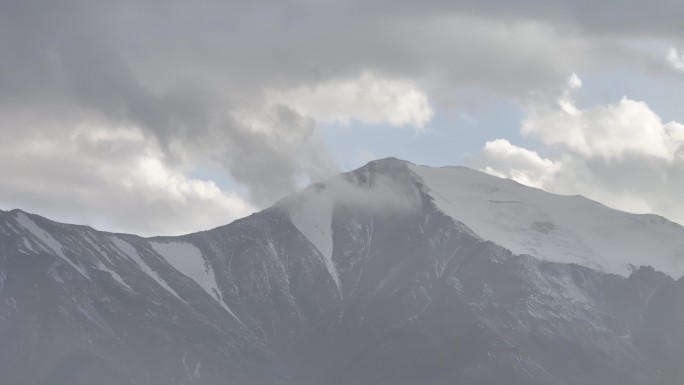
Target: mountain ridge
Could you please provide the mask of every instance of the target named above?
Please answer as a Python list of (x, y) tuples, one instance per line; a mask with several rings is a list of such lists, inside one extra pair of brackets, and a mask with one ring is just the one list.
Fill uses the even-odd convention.
[(455, 209), (426, 192), (408, 163), (380, 161), (323, 183), (262, 211), (217, 228), (176, 237), (142, 237), (96, 231), (89, 227), (64, 225), (22, 212), (0, 213), (0, 242), (3, 252), (0, 271), (0, 369), (13, 384), (100, 384), (372, 385), (447, 384), (578, 385), (614, 384), (637, 385), (674, 385), (684, 378), (684, 373), (676, 359), (684, 354), (684, 282), (645, 266), (623, 276), (577, 264), (515, 253), (484, 237), (443, 211)]

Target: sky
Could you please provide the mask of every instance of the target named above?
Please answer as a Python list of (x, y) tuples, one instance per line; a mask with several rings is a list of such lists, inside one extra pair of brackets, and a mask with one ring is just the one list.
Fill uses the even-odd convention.
[(359, 167), (371, 160), (391, 156), (431, 166), (463, 165), (560, 194), (581, 194), (623, 211), (656, 213), (684, 224), (684, 55), (684, 1), (437, 0), (279, 0), (113, 1), (91, 0), (1, 0), (0, 13), (0, 210), (19, 208), (61, 221), (90, 225), (103, 230), (150, 235), (175, 235), (219, 226), (263, 208), (310, 183)]

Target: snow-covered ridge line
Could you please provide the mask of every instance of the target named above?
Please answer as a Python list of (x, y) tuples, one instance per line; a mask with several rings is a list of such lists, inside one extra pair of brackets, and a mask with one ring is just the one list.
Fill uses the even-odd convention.
[(434, 168), (409, 164), (409, 168), (421, 179), (426, 191), (440, 210), (454, 219), (463, 223), (484, 239), (492, 241), (518, 254), (528, 254), (540, 259), (564, 263), (573, 263), (611, 273), (623, 275), (630, 274), (634, 266), (651, 266), (675, 278), (684, 276), (684, 227), (654, 215), (632, 214), (613, 209), (580, 196), (565, 196), (553, 194), (508, 180), (463, 167)]
[[(38, 243), (40, 248), (47, 252), (58, 256), (76, 270), (76, 271), (89, 280), (91, 279), (86, 273), (83, 268), (74, 262), (64, 254), (64, 249), (61, 243), (55, 239), (52, 235), (39, 226), (27, 215), (23, 212), (17, 211), (15, 215), (16, 221), (30, 233)], [(26, 246), (30, 248), (30, 243), (25, 242)]]

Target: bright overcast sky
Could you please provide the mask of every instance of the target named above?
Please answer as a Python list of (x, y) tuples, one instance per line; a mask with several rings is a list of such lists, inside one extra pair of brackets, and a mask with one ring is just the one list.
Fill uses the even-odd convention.
[(584, 195), (625, 211), (658, 213), (684, 224), (684, 2), (680, 0), (628, 1), (548, 0), (430, 0), (412, 1), (326, 0), (226, 1), (217, 0), (115, 1), (86, 0), (1, 0), (0, 15), (0, 209), (19, 208), (58, 220), (88, 224), (101, 229), (145, 234), (178, 234), (222, 225), (268, 205), (306, 183), (360, 166), (370, 159), (393, 156), (428, 165), (465, 165), (559, 193)]

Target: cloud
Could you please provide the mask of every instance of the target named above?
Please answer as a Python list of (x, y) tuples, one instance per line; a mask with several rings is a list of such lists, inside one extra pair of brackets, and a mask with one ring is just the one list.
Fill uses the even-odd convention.
[(526, 116), (522, 123), (522, 133), (538, 141), (551, 156), (544, 158), (535, 151), (515, 146), (504, 140), (489, 141), (480, 153), (471, 160), (472, 165), (492, 174), (510, 178), (554, 192), (565, 194), (583, 194), (613, 207), (632, 212), (653, 212), (684, 223), (684, 208), (681, 204), (681, 198), (684, 194), (684, 124), (676, 122), (665, 122), (645, 102), (637, 101), (625, 97), (614, 103), (581, 109), (572, 98), (572, 86), (580, 83), (572, 81), (565, 93), (553, 103), (539, 102), (528, 106)]
[(387, 79), (367, 73), (363, 73), (356, 78), (335, 80), (310, 86), (293, 89), (282, 92), (271, 92), (268, 97), (278, 103), (287, 103), (302, 114), (311, 116), (322, 122), (343, 124), (347, 125), (354, 119), (370, 124), (381, 124), (385, 123), (395, 126), (411, 126), (419, 130), (424, 128), (426, 124), (432, 120), (434, 112), (428, 101), (427, 95), (408, 82), (394, 79)]
[(77, 127), (70, 135), (64, 135), (58, 130), (41, 132), (40, 135), (14, 142), (0, 142), (0, 180), (7, 181), (0, 190), (0, 200), (4, 209), (19, 208), (32, 211), (36, 210), (55, 219), (70, 222), (85, 223), (113, 231), (131, 231), (143, 235), (179, 234), (224, 224), (253, 212), (255, 208), (241, 197), (232, 192), (222, 191), (214, 182), (187, 177), (184, 171), (167, 167), (160, 149), (149, 145), (140, 130), (129, 127), (84, 126)]
[(667, 59), (674, 69), (684, 72), (684, 54), (680, 55), (678, 51), (674, 48), (671, 48), (668, 54)]
[[(304, 190), (302, 194), (286, 201), (288, 209), (296, 211), (308, 210), (310, 215), (315, 215), (316, 208), (332, 207), (333, 203), (338, 207), (347, 210), (351, 210), (362, 215), (388, 215), (393, 216), (414, 214), (421, 208), (422, 198), (419, 190), (411, 181), (403, 180), (407, 175), (396, 174), (390, 175), (372, 172), (367, 169), (361, 169), (359, 173), (355, 172), (346, 173), (313, 185)], [(383, 172), (396, 173), (400, 171), (390, 169)]]
[(487, 142), (479, 155), (478, 162), (482, 164), (483, 170), (488, 173), (501, 177), (511, 178), (523, 184), (535, 187), (542, 188), (549, 183), (557, 171), (559, 166), (556, 162), (542, 157), (534, 151), (512, 145), (508, 140), (502, 139)]
[[(577, 107), (567, 89), (563, 96), (554, 104), (548, 105), (541, 103), (532, 105), (527, 109), (526, 116), (522, 123), (522, 133), (539, 140), (545, 145), (560, 146), (585, 158), (602, 158), (607, 161), (619, 161), (624, 157), (632, 155), (662, 158), (670, 161), (674, 158), (677, 148), (681, 145), (682, 125), (675, 122), (663, 123), (660, 117), (644, 102), (632, 100), (625, 97), (615, 103), (582, 110)], [(569, 89), (578, 88), (581, 83), (572, 78)]]
[(684, 31), (681, 21), (680, 15), (684, 13), (684, 4), (677, 1), (657, 0), (647, 3), (610, 0), (599, 3), (585, 0), (572, 1), (556, 0), (514, 0), (508, 1), (486, 0), (463, 0), (448, 2), (440, 0), (429, 0), (418, 2), (385, 0), (373, 3), (378, 10), (390, 4), (394, 5), (395, 12), (431, 13), (436, 12), (459, 12), (507, 20), (528, 19), (541, 20), (567, 28), (580, 28), (595, 34), (619, 35), (629, 37), (661, 37), (666, 36), (675, 37), (680, 36)]
[(198, 143), (199, 147), (195, 151), (210, 154), (229, 171), (235, 180), (248, 186), (253, 200), (260, 206), (271, 204), (286, 193), (293, 192), (299, 187), (298, 178), (304, 174), (309, 182), (323, 179), (338, 171), (336, 166), (316, 128), (316, 123), (311, 117), (301, 114), (286, 105), (271, 105), (259, 109), (245, 112), (236, 113), (235, 117), (219, 126), (215, 134)]
[[(554, 93), (569, 70), (596, 71), (622, 65), (642, 71), (660, 71), (669, 64), (628, 44), (635, 33), (646, 39), (661, 39), (673, 46), (682, 33), (677, 4), (670, 2), (640, 6), (616, 3), (516, 1), (508, 2), (477, 1), (373, 2), (353, 0), (333, 1), (165, 1), (116, 2), (98, 0), (32, 1), (8, 0), (0, 2), (0, 130), (5, 149), (42, 148), (30, 159), (15, 151), (4, 154), (4, 175), (16, 177), (22, 168), (31, 168), (36, 175), (1, 189), (4, 205), (33, 203), (35, 207), (60, 208), (53, 195), (64, 186), (77, 190), (105, 182), (93, 169), (120, 177), (141, 166), (136, 162), (153, 150), (153, 159), (180, 184), (187, 182), (196, 196), (203, 196), (187, 170), (207, 159), (222, 165), (228, 178), (246, 187), (250, 206), (263, 207), (297, 188), (303, 180), (321, 180), (337, 170), (320, 132), (320, 123), (362, 122), (425, 129), (439, 108), (451, 108), (455, 89), (479, 88), (517, 100), (528, 100), (530, 90)], [(66, 141), (78, 126), (82, 133), (89, 130), (118, 132), (118, 127), (132, 127), (140, 137), (134, 141), (122, 137), (98, 143)], [(75, 200), (67, 207), (84, 218), (106, 203), (78, 204)], [(113, 210), (99, 212), (118, 228), (126, 228)], [(148, 192), (129, 193), (133, 201), (146, 201)], [(618, 7), (622, 12), (599, 12), (595, 7)], [(114, 148), (122, 155), (113, 161), (107, 154)], [(123, 200), (116, 200), (121, 212), (128, 210)], [(159, 220), (161, 233), (169, 221)], [(18, 191), (32, 191), (24, 199)], [(155, 183), (165, 187), (162, 177)]]

